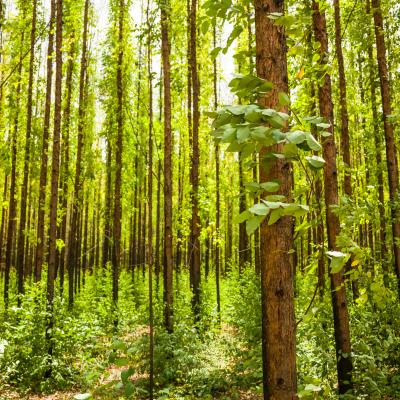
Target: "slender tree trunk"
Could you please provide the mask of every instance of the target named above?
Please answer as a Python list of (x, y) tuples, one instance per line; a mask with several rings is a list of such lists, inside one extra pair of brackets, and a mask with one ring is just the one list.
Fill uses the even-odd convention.
[(104, 218), (105, 222), (104, 227), (104, 236), (102, 254), (102, 265), (104, 269), (110, 260), (110, 253), (111, 245), (110, 247), (111, 239), (110, 241), (111, 233), (111, 218), (112, 212), (111, 208), (112, 196), (112, 145), (109, 137), (107, 141), (106, 172), (107, 170), (106, 184), (105, 205)]
[[(214, 148), (215, 158), (215, 176), (216, 182), (215, 215), (216, 220), (215, 231), (215, 263), (216, 285), (216, 295), (218, 319), (220, 323), (221, 304), (220, 297), (220, 233), (220, 216), (221, 212), (220, 201), (220, 150), (219, 143), (216, 143)], [(218, 87), (217, 64), (217, 59), (215, 58), (213, 62), (213, 80), (214, 102), (214, 110), (218, 110)], [(214, 50), (217, 46), (217, 42), (216, 38), (217, 34), (216, 21), (215, 19), (213, 29), (213, 44)]]
[[(77, 152), (75, 169), (74, 192), (74, 197), (71, 212), (71, 219), (69, 239), (68, 264), (68, 271), (69, 283), (73, 282), (74, 271), (78, 270), (74, 262), (78, 245), (77, 234), (77, 219), (82, 207), (82, 200), (81, 196), (82, 186), (82, 155), (84, 144), (84, 135), (86, 108), (85, 105), (85, 87), (87, 71), (87, 55), (89, 0), (85, 0), (82, 45), (82, 53), (80, 70), (79, 89), (78, 122)], [(68, 302), (69, 308), (73, 308), (73, 290), (69, 289), (69, 293)]]
[[(246, 222), (239, 224), (239, 244), (238, 248), (239, 254), (239, 274), (241, 275), (246, 264), (249, 260), (249, 241), (246, 230)], [(243, 169), (243, 163), (241, 159), (240, 160), (241, 155), (239, 153), (239, 189), (240, 193), (239, 198), (239, 213), (245, 212), (247, 208), (246, 199), (246, 195), (244, 186)]]
[(21, 34), (21, 50), (19, 59), (18, 78), (15, 96), (15, 114), (13, 124), (14, 122), (11, 144), (11, 175), (9, 200), (8, 223), (6, 250), (5, 267), (4, 288), (4, 306), (6, 311), (8, 307), (9, 297), (9, 287), (10, 271), (12, 262), (13, 246), (14, 242), (16, 210), (17, 206), (15, 197), (16, 191), (16, 180), (17, 174), (16, 170), (17, 166), (17, 137), (19, 126), (19, 114), (21, 90), (23, 56), (22, 52), (24, 40), (24, 30)]
[[(4, 238), (6, 234), (6, 223), (7, 209), (4, 205), (2, 208), (1, 218), (0, 235), (0, 272), (3, 273), (2, 264), (3, 260), (3, 256)], [(3, 197), (2, 198), (3, 204), (5, 204), (7, 200), (8, 179), (8, 175), (6, 175), (4, 181)]]
[(344, 193), (351, 198), (352, 195), (351, 176), (350, 167), (351, 169), (350, 149), (349, 126), (347, 102), (347, 93), (346, 80), (344, 68), (344, 60), (342, 46), (342, 37), (340, 7), (340, 0), (334, 0), (335, 28), (335, 41), (336, 57), (338, 62), (339, 82), (340, 104), (341, 130), (341, 149), (343, 160), (345, 165), (344, 184)]
[(40, 281), (44, 258), (45, 240), (45, 215), (46, 199), (47, 177), (48, 153), (48, 147), (50, 123), (51, 109), (52, 80), (53, 70), (54, 27), (54, 21), (56, 13), (56, 0), (51, 0), (50, 22), (48, 39), (46, 91), (45, 108), (43, 128), (43, 133), (41, 159), (40, 173), (39, 194), (38, 214), (37, 233), (36, 258), (35, 261), (35, 280), (36, 282)]
[[(336, 241), (340, 231), (340, 224), (338, 216), (333, 211), (331, 207), (338, 204), (338, 191), (336, 157), (336, 148), (333, 133), (333, 105), (331, 95), (331, 82), (329, 74), (325, 74), (323, 84), (319, 89), (319, 100), (320, 114), (331, 124), (330, 131), (332, 135), (324, 140), (323, 149), (323, 154), (326, 164), (324, 171), (325, 189), (326, 216), (329, 248), (333, 250), (338, 250)], [(335, 274), (330, 274), (332, 303), (334, 318), (334, 322), (339, 393), (343, 394), (352, 388), (352, 367), (349, 319), (344, 283), (343, 270)], [(326, 21), (324, 13), (320, 12), (318, 3), (313, 0), (313, 18), (314, 30), (316, 41), (320, 43), (321, 67), (325, 66), (328, 53), (328, 40), (326, 26)], [(342, 356), (346, 353), (346, 357)]]
[(75, 37), (74, 32), (71, 35), (71, 44), (69, 52), (65, 90), (66, 88), (66, 103), (63, 115), (63, 148), (62, 179), (62, 206), (63, 214), (61, 226), (61, 238), (64, 242), (64, 246), (61, 251), (60, 256), (60, 261), (59, 265), (60, 271), (60, 292), (63, 293), (64, 285), (64, 280), (65, 260), (68, 259), (68, 251), (69, 243), (67, 243), (68, 194), (69, 188), (68, 182), (69, 178), (69, 162), (70, 158), (69, 153), (69, 141), (70, 133), (71, 111), (72, 85), (73, 71), (75, 62)]
[(169, 30), (168, 15), (169, 3), (167, 0), (161, 8), (161, 22), (162, 54), (164, 86), (164, 325), (168, 332), (172, 333), (173, 329), (173, 253), (172, 244), (173, 240), (172, 231), (172, 143), (171, 120), (171, 89), (170, 66), (170, 53)]
[(156, 284), (156, 288), (158, 292), (159, 283), (160, 267), (160, 226), (161, 204), (160, 200), (161, 194), (161, 161), (159, 158), (157, 169), (157, 192), (156, 197), (157, 195), (156, 206), (156, 229), (155, 252), (155, 264)]
[(380, 80), (384, 129), (386, 144), (386, 155), (389, 184), (389, 192), (391, 204), (392, 226), (395, 272), (397, 277), (398, 285), (398, 295), (400, 299), (400, 247), (399, 243), (400, 237), (400, 217), (397, 203), (399, 187), (399, 178), (397, 154), (394, 132), (394, 126), (388, 117), (392, 114), (391, 97), (391, 91), (389, 81), (389, 75), (386, 54), (386, 50), (382, 12), (380, 4), (380, 0), (372, 0), (372, 5), (375, 31), (377, 55), (378, 67)]
[[(116, 312), (118, 300), (118, 286), (121, 252), (120, 246), (121, 238), (121, 223), (122, 213), (121, 196), (122, 166), (123, 138), (124, 130), (123, 100), (124, 98), (123, 77), (123, 64), (124, 54), (123, 43), (124, 23), (125, 1), (119, 0), (118, 42), (118, 60), (116, 80), (117, 90), (117, 127), (116, 150), (115, 159), (116, 165), (114, 199), (114, 245), (112, 261), (113, 268), (112, 295), (114, 306)], [(114, 323), (116, 328), (118, 322), (117, 315), (115, 315)]]
[(200, 86), (198, 74), (197, 55), (197, 0), (192, 0), (190, 11), (190, 57), (192, 91), (192, 112), (193, 116), (192, 137), (191, 182), (191, 198), (192, 208), (191, 231), (191, 285), (193, 293), (192, 303), (195, 319), (199, 318), (201, 270), (200, 269), (200, 229), (199, 206), (199, 163), (200, 159), (199, 146), (199, 127), (200, 119), (199, 102)]
[(150, 360), (149, 393), (150, 400), (153, 400), (154, 382), (154, 321), (153, 298), (153, 94), (152, 71), (152, 56), (151, 47), (152, 43), (151, 28), (149, 16), (150, 10), (150, 0), (148, 0), (147, 7), (148, 48), (147, 51), (149, 103), (148, 154), (148, 212), (147, 243), (147, 260), (149, 279), (149, 316), (150, 338)]
[(52, 358), (54, 346), (52, 339), (53, 335), (54, 317), (54, 310), (53, 306), (54, 300), (54, 279), (55, 281), (57, 242), (57, 217), (58, 201), (59, 179), (60, 155), (61, 114), (62, 102), (62, 47), (63, 9), (62, 0), (57, 0), (56, 37), (56, 59), (55, 92), (54, 121), (51, 181), (50, 212), (49, 229), (49, 251), (48, 264), (47, 287), (47, 304), (49, 315), (46, 328), (46, 341), (48, 346), (48, 350), (50, 366), (46, 374), (48, 378), (52, 371)]
[[(27, 119), (26, 126), (25, 149), (23, 181), (21, 189), (20, 218), (19, 232), (18, 235), (17, 260), (18, 290), (18, 294), (21, 295), (24, 293), (24, 264), (25, 242), (25, 233), (26, 223), (28, 188), (30, 161), (30, 146), (32, 126), (32, 110), (33, 106), (32, 102), (33, 94), (33, 86), (35, 54), (36, 25), (37, 9), (37, 0), (33, 0), (32, 9), (32, 17), (30, 41), (30, 50), (29, 73), (28, 82), (27, 105)], [(22, 305), (20, 295), (18, 298), (18, 306)]]

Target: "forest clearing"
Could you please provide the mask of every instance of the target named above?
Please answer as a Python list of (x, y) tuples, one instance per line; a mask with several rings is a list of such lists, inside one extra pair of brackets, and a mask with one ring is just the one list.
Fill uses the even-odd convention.
[(400, 399), (400, 206), (399, 177), (400, 107), (400, 4), (393, 0), (0, 0), (0, 293), (0, 399), (53, 400), (122, 399), (191, 400)]

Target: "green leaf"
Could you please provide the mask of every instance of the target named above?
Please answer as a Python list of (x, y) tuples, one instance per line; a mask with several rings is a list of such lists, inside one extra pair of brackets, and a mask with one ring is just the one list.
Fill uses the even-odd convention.
[(111, 347), (114, 350), (124, 350), (126, 347), (125, 343), (120, 340), (116, 340), (112, 342)]
[(232, 141), (236, 139), (236, 128), (229, 128), (224, 130), (224, 133), (221, 139), (222, 142), (225, 143), (232, 143)]
[(282, 195), (269, 195), (267, 196), (266, 196), (265, 200), (271, 202), (280, 202), (284, 200), (285, 200), (286, 197)]
[(132, 382), (128, 381), (124, 386), (124, 393), (126, 397), (129, 397), (133, 395), (135, 391), (135, 387)]
[(268, 225), (272, 225), (273, 224), (279, 220), (283, 214), (283, 209), (279, 208), (275, 208), (271, 213), (268, 223)]
[(328, 251), (327, 254), (328, 256), (331, 260), (330, 267), (332, 275), (333, 274), (335, 274), (341, 271), (350, 257), (350, 255), (348, 254), (343, 253), (339, 251)]
[(307, 144), (311, 150), (318, 151), (320, 151), (322, 148), (320, 144), (316, 140), (312, 134), (307, 132), (308, 133), (305, 133)]
[(331, 127), (331, 125), (327, 123), (320, 123), (316, 124), (316, 126), (322, 129), (327, 129)]
[(266, 205), (262, 203), (257, 203), (259, 204), (256, 204), (249, 209), (250, 212), (257, 215), (266, 215), (269, 213), (269, 209)]
[(248, 126), (237, 127), (237, 136), (238, 142), (239, 144), (243, 143), (249, 138), (250, 134), (250, 130)]
[(135, 371), (131, 366), (128, 370), (125, 370), (121, 372), (121, 381), (125, 383), (128, 379), (130, 377), (133, 375), (134, 375)]
[(290, 143), (299, 144), (303, 142), (306, 140), (306, 136), (304, 132), (299, 130), (295, 130), (295, 131), (288, 132), (286, 135), (286, 138)]
[(298, 154), (298, 147), (293, 143), (286, 143), (283, 148), (283, 154), (284, 154), (286, 158), (290, 159), (292, 158), (296, 158)]
[(246, 210), (237, 216), (234, 220), (234, 221), (236, 224), (240, 224), (249, 219), (253, 217), (252, 213), (250, 211)]
[(278, 191), (280, 187), (280, 183), (278, 182), (265, 182), (260, 184), (261, 188), (268, 192), (269, 192), (273, 193)]
[(265, 216), (254, 216), (254, 217), (246, 221), (246, 231), (248, 235), (250, 235), (254, 233), (259, 227), (261, 223), (265, 218)]
[(325, 160), (322, 158), (318, 156), (307, 156), (306, 159), (311, 167), (314, 169), (319, 169), (323, 168), (325, 164)]
[(278, 99), (279, 103), (281, 106), (285, 106), (289, 104), (290, 102), (290, 100), (287, 94), (283, 92), (279, 92), (278, 95)]

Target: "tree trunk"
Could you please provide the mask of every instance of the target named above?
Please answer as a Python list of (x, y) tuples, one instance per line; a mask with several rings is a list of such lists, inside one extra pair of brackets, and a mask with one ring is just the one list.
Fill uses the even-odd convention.
[[(32, 110), (33, 106), (32, 102), (33, 92), (33, 79), (35, 56), (36, 25), (37, 9), (37, 0), (33, 0), (32, 11), (32, 17), (30, 41), (30, 50), (29, 73), (28, 82), (27, 105), (27, 119), (26, 126), (25, 149), (23, 181), (21, 189), (20, 217), (20, 221), (18, 237), (17, 258), (16, 269), (17, 267), (18, 293), (21, 296), (24, 292), (24, 264), (25, 242), (25, 233), (26, 223), (27, 205), (30, 159), (30, 146), (32, 126)], [(18, 295), (18, 308), (21, 304), (21, 297)]]
[(62, 33), (63, 11), (62, 0), (57, 0), (56, 37), (56, 70), (54, 118), (51, 182), (50, 210), (49, 231), (49, 251), (48, 264), (47, 287), (47, 304), (49, 315), (46, 328), (46, 341), (48, 346), (48, 350), (50, 366), (46, 374), (50, 376), (52, 369), (51, 365), (54, 345), (53, 342), (54, 311), (53, 307), (54, 297), (55, 264), (56, 260), (57, 244), (57, 220), (58, 198), (59, 181), (60, 151), (61, 117), (62, 99)]
[[(69, 239), (68, 264), (68, 274), (70, 285), (73, 280), (74, 271), (77, 271), (77, 265), (73, 262), (76, 258), (76, 253), (78, 244), (77, 235), (78, 230), (77, 221), (78, 214), (80, 214), (82, 207), (82, 200), (81, 196), (82, 186), (82, 155), (84, 144), (84, 133), (86, 109), (85, 104), (85, 88), (87, 69), (87, 53), (89, 0), (85, 0), (82, 45), (82, 51), (80, 71), (79, 86), (78, 124), (77, 150), (75, 170), (74, 189), (74, 197), (71, 212), (71, 219)], [(69, 289), (69, 295), (68, 302), (69, 308), (73, 308), (73, 291)]]
[(50, 22), (48, 38), (46, 91), (45, 108), (43, 128), (43, 133), (41, 159), (40, 174), (38, 211), (37, 238), (35, 268), (35, 281), (37, 282), (41, 280), (41, 275), (44, 258), (45, 240), (45, 215), (46, 199), (47, 177), (48, 153), (48, 147), (50, 123), (51, 109), (52, 78), (53, 70), (53, 58), (54, 36), (54, 21), (56, 13), (56, 0), (51, 0)]
[(199, 124), (200, 120), (199, 99), (200, 86), (199, 82), (197, 60), (197, 0), (192, 0), (190, 11), (190, 58), (192, 91), (192, 109), (193, 121), (192, 132), (191, 177), (191, 198), (192, 208), (191, 231), (191, 285), (193, 293), (192, 305), (196, 321), (199, 317), (201, 270), (200, 269), (200, 227), (198, 190), (199, 192), (199, 163), (200, 159), (199, 146)]
[(164, 88), (164, 325), (168, 332), (173, 332), (173, 322), (172, 318), (173, 314), (173, 253), (172, 244), (173, 240), (172, 231), (172, 143), (171, 120), (171, 89), (170, 66), (170, 52), (169, 29), (168, 16), (169, 4), (167, 1), (161, 9), (161, 23), (162, 53)]
[[(122, 210), (121, 199), (122, 163), (124, 124), (123, 100), (124, 96), (123, 79), (123, 63), (124, 53), (123, 44), (124, 22), (125, 0), (119, 0), (118, 42), (118, 60), (116, 77), (117, 95), (117, 128), (116, 149), (115, 160), (116, 164), (115, 179), (114, 202), (114, 246), (112, 258), (113, 273), (112, 288), (112, 297), (116, 313), (118, 299), (118, 286), (121, 252), (120, 248), (121, 236), (121, 226)], [(115, 315), (114, 324), (116, 328), (118, 322), (117, 315)]]
[(62, 204), (63, 216), (61, 226), (61, 238), (64, 243), (64, 247), (61, 249), (59, 267), (60, 271), (60, 288), (61, 294), (63, 293), (64, 283), (64, 279), (65, 261), (68, 256), (68, 251), (69, 243), (67, 243), (67, 227), (68, 205), (68, 195), (69, 187), (68, 183), (69, 179), (69, 141), (70, 133), (71, 111), (72, 87), (73, 72), (75, 61), (75, 37), (74, 32), (71, 35), (71, 45), (69, 50), (67, 72), (65, 89), (67, 93), (66, 96), (66, 103), (63, 115), (63, 147), (62, 180)]
[[(293, 223), (291, 218), (285, 217), (269, 227), (267, 219), (261, 226), (260, 232), (261, 238), (260, 248), (261, 262), (262, 301), (262, 310), (264, 393), (264, 399), (276, 399), (283, 400), (296, 398), (296, 363), (295, 340), (294, 301), (293, 276), (294, 271), (293, 258), (289, 251), (293, 248)], [(270, 12), (284, 13), (284, 2), (275, 0), (255, 0), (256, 33), (256, 65), (258, 77), (270, 80), (274, 85), (274, 90), (260, 101), (262, 105), (271, 108), (278, 107), (278, 92), (288, 92), (288, 84), (285, 31), (281, 26), (277, 26), (269, 17)], [(284, 195), (290, 200), (291, 196), (292, 180), (291, 165), (285, 161), (278, 160), (272, 164), (270, 170), (265, 172), (260, 158), (260, 177), (262, 181), (271, 181), (277, 178), (281, 183), (280, 194)], [(282, 145), (277, 145), (275, 150), (282, 150)]]
[(391, 93), (389, 81), (383, 22), (382, 14), (380, 4), (380, 0), (372, 0), (372, 5), (375, 30), (376, 43), (378, 67), (380, 79), (384, 130), (386, 143), (386, 153), (389, 187), (389, 192), (391, 204), (392, 228), (394, 256), (395, 270), (398, 283), (398, 295), (400, 299), (400, 247), (399, 243), (400, 237), (400, 217), (397, 204), (399, 193), (399, 178), (397, 154), (394, 133), (394, 126), (388, 117), (392, 114), (391, 97)]
[(16, 173), (17, 163), (17, 138), (19, 126), (19, 112), (21, 91), (22, 71), (23, 56), (22, 51), (24, 39), (24, 30), (21, 34), (21, 50), (19, 59), (19, 63), (17, 79), (17, 85), (15, 95), (15, 113), (13, 130), (11, 142), (11, 175), (9, 200), (8, 223), (6, 249), (5, 267), (4, 288), (4, 307), (7, 311), (9, 299), (9, 286), (10, 272), (12, 261), (13, 248), (15, 228), (16, 209), (17, 205), (15, 196), (16, 192), (16, 179), (17, 171)]
[[(338, 250), (336, 241), (340, 231), (340, 223), (337, 215), (333, 211), (331, 207), (338, 204), (338, 189), (336, 159), (336, 148), (333, 133), (334, 120), (333, 119), (333, 107), (330, 75), (325, 73), (323, 84), (319, 89), (319, 100), (320, 114), (331, 124), (330, 131), (332, 135), (325, 139), (323, 145), (323, 154), (326, 164), (324, 171), (325, 189), (326, 217), (329, 249), (334, 250)], [(350, 337), (349, 318), (344, 283), (343, 270), (335, 274), (330, 274), (332, 303), (334, 318), (334, 323), (336, 350), (339, 393), (343, 394), (352, 388), (352, 366)], [(321, 67), (325, 67), (328, 55), (328, 40), (326, 26), (326, 21), (324, 13), (320, 12), (318, 3), (313, 0), (313, 22), (316, 41), (320, 43)], [(346, 357), (342, 356), (346, 353)]]

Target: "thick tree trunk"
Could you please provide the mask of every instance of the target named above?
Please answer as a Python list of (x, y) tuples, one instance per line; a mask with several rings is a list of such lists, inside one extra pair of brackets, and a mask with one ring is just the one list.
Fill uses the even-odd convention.
[[(263, 338), (262, 342), (263, 356), (264, 388), (264, 399), (270, 399), (283, 400), (296, 398), (296, 364), (293, 275), (294, 271), (293, 258), (289, 251), (293, 248), (293, 221), (288, 217), (284, 217), (269, 227), (267, 219), (262, 225), (260, 230), (261, 240), (260, 246), (261, 264), (262, 300), (262, 326)], [(284, 14), (284, 2), (276, 0), (255, 0), (256, 42), (256, 65), (258, 77), (270, 80), (274, 85), (274, 90), (260, 101), (263, 106), (274, 108), (278, 106), (278, 92), (288, 92), (288, 82), (286, 52), (286, 36), (283, 28), (277, 25), (269, 18), (269, 14), (275, 12)], [(277, 178), (281, 183), (280, 193), (291, 200), (292, 178), (291, 165), (286, 161), (278, 160), (272, 164), (269, 171), (265, 172), (260, 159), (260, 177), (262, 181), (271, 181)], [(277, 145), (276, 151), (282, 150), (282, 145)]]
[[(325, 189), (326, 217), (329, 249), (334, 250), (338, 250), (336, 241), (340, 231), (340, 223), (337, 215), (333, 211), (331, 207), (338, 204), (338, 189), (336, 159), (336, 149), (333, 132), (333, 107), (330, 75), (325, 73), (323, 84), (319, 89), (319, 100), (320, 114), (331, 124), (330, 131), (332, 135), (324, 140), (323, 145), (323, 156), (326, 162), (324, 171)], [(334, 322), (339, 392), (341, 395), (352, 388), (352, 367), (349, 319), (344, 283), (343, 270), (335, 274), (330, 274), (332, 303), (334, 318)], [(328, 49), (328, 40), (326, 26), (326, 21), (324, 13), (320, 12), (318, 3), (313, 0), (313, 18), (314, 30), (316, 41), (320, 43), (321, 66), (325, 66), (327, 61)], [(342, 354), (346, 354), (345, 358)]]
[(386, 54), (386, 48), (384, 34), (384, 30), (382, 14), (380, 4), (380, 0), (372, 0), (372, 5), (375, 30), (376, 43), (378, 67), (380, 80), (382, 103), (384, 129), (386, 144), (386, 154), (389, 185), (389, 192), (391, 204), (392, 226), (395, 272), (397, 277), (398, 285), (398, 295), (400, 299), (400, 247), (399, 243), (400, 237), (400, 217), (397, 204), (399, 193), (399, 178), (397, 154), (394, 133), (394, 126), (388, 117), (392, 114), (391, 97), (391, 93), (389, 81), (389, 75)]

